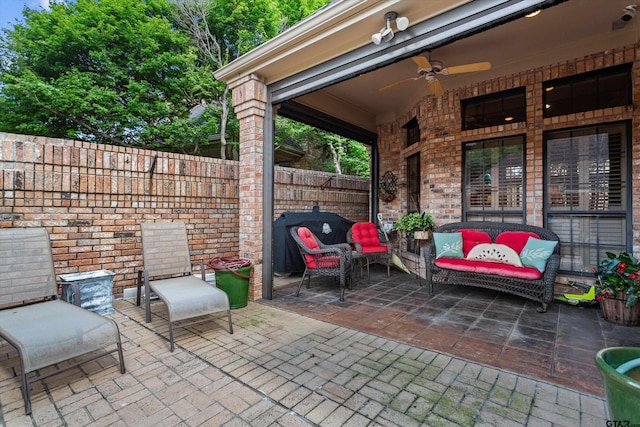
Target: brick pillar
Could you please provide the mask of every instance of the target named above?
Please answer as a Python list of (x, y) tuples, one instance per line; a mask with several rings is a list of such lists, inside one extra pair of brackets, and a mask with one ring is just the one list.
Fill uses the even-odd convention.
[(250, 300), (256, 300), (262, 298), (262, 263), (263, 259), (262, 242), (262, 226), (264, 219), (262, 203), (263, 199), (263, 133), (266, 102), (266, 86), (261, 78), (256, 75), (251, 75), (229, 84), (232, 91), (232, 102), (240, 124), (239, 157), (239, 256), (252, 260), (254, 267), (254, 275), (250, 282), (249, 295)]

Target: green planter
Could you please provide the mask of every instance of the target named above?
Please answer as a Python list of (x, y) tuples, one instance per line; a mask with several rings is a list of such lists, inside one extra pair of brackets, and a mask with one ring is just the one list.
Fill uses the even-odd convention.
[[(629, 376), (615, 371), (618, 367), (626, 363), (640, 358), (640, 348), (634, 347), (612, 347), (599, 350), (595, 357), (596, 364), (603, 378), (606, 397), (610, 420), (627, 422), (631, 425), (640, 423), (640, 381), (634, 379)], [(635, 373), (639, 371), (640, 367), (636, 367), (629, 370), (627, 373)]]

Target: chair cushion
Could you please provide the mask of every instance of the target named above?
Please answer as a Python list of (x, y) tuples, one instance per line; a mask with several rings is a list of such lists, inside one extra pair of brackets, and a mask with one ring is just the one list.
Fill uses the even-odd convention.
[[(315, 237), (311, 231), (306, 227), (300, 227), (297, 231), (298, 235), (306, 247), (310, 250), (319, 250), (320, 248)], [(312, 268), (316, 268), (315, 259), (314, 255), (308, 254), (304, 255), (306, 261), (307, 267)]]
[(0, 311), (0, 330), (4, 336), (10, 337), (19, 349), (22, 356), (26, 373), (76, 357), (118, 343), (118, 330), (115, 321), (61, 300), (55, 300), (29, 305), (5, 309)]
[(454, 258), (440, 258), (433, 263), (440, 268), (474, 273), (489, 274), (528, 280), (537, 280), (541, 278), (542, 274), (538, 269), (531, 267), (519, 267), (514, 265), (501, 263), (473, 260)]
[(195, 276), (194, 275), (185, 276), (148, 282), (151, 288), (167, 306), (171, 322), (195, 317), (221, 311), (227, 310), (229, 307), (228, 297), (226, 293)]
[[(354, 224), (351, 229), (351, 236), (353, 241), (359, 243), (362, 247), (364, 252), (387, 252), (386, 246), (382, 246), (380, 243), (377, 227), (372, 222), (360, 222)], [(370, 249), (364, 249), (369, 247), (376, 248), (372, 250)]]

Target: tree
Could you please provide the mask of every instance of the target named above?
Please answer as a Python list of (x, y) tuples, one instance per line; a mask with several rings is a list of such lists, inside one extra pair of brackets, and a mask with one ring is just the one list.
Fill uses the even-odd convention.
[(6, 59), (0, 66), (0, 131), (73, 138), (119, 145), (131, 145), (192, 152), (198, 148), (195, 142), (218, 130), (217, 118), (210, 118), (195, 126), (190, 119), (190, 110), (213, 92), (212, 69), (205, 64), (198, 64), (197, 53), (186, 34), (174, 30), (170, 21), (171, 7), (165, 0), (77, 0), (77, 3), (52, 3), (50, 12), (25, 9), (25, 25), (17, 25), (0, 39), (0, 54)]

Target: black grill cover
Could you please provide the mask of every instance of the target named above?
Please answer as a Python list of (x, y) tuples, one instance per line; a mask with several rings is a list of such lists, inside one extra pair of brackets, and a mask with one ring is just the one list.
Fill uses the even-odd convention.
[[(346, 236), (354, 221), (348, 220), (335, 213), (314, 211), (312, 212), (284, 212), (274, 223), (274, 243), (273, 247), (274, 273), (279, 274), (300, 273), (304, 272), (305, 266), (295, 242), (290, 235), (290, 228), (294, 226), (304, 226), (309, 228), (319, 240), (326, 244), (346, 243)], [(327, 232), (327, 227), (323, 224), (327, 224), (331, 231), (327, 233), (323, 233), (323, 227)]]

